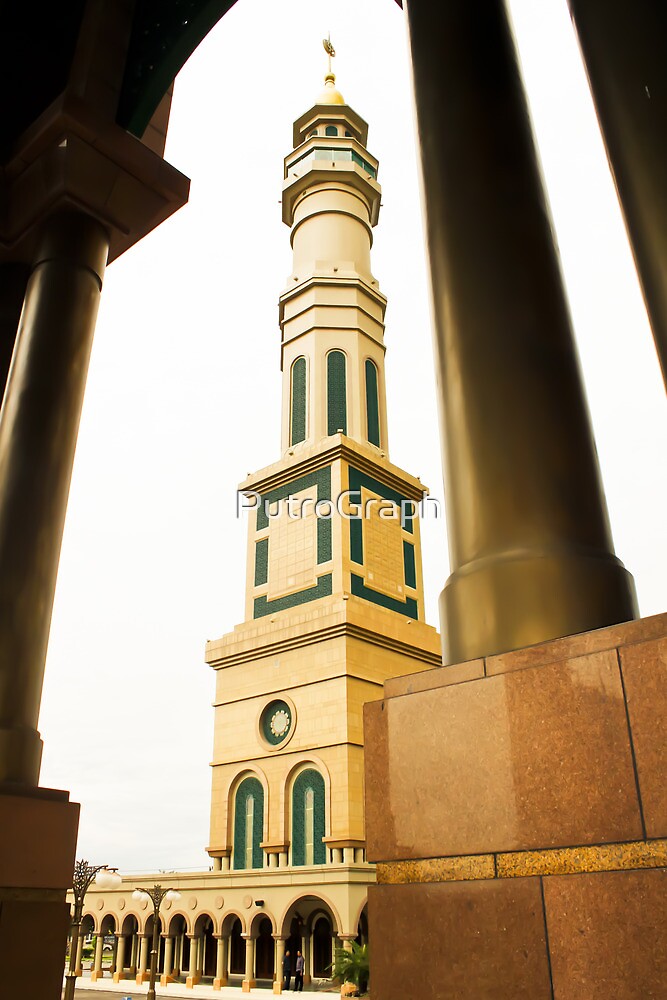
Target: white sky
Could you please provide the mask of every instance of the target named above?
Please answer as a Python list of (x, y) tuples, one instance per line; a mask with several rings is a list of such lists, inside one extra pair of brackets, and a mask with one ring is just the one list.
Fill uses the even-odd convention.
[[(85, 399), (62, 553), (40, 724), (45, 745), (41, 784), (69, 789), (82, 806), (78, 855), (125, 870), (206, 867), (214, 674), (203, 662), (204, 642), (231, 630), (243, 617), (246, 528), (234, 515), (235, 488), (246, 474), (279, 458), (280, 375), (277, 300), (290, 269), (289, 231), (280, 220), (282, 158), (290, 151), (292, 121), (315, 102), (326, 66), (320, 40), (330, 30), (338, 55), (334, 66), (345, 98), (370, 124), (369, 148), (380, 160), (383, 205), (373, 251), (373, 270), (388, 298), (386, 345), (391, 458), (443, 496), (408, 61), (402, 11), (390, 0), (240, 0), (196, 52), (177, 80), (166, 158), (193, 179), (190, 204), (108, 269)], [(665, 610), (667, 409), (655, 353), (564, 0), (510, 0), (556, 226), (593, 419), (618, 554), (636, 578), (643, 615)], [(448, 573), (444, 525), (430, 520), (423, 525), (427, 618), (437, 625), (437, 597)]]

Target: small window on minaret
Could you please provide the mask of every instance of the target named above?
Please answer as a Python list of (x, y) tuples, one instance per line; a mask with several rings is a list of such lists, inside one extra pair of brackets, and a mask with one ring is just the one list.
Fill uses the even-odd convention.
[(344, 132), (345, 137), (352, 137), (352, 133), (348, 130), (345, 130), (345, 134)]
[(327, 126), (326, 125), (325, 134), (327, 137), (331, 137), (338, 136), (338, 129), (334, 126), (331, 125)]
[(347, 434), (346, 381), (346, 359), (343, 351), (333, 350), (327, 356), (327, 434), (332, 435), (340, 432)]
[(366, 387), (367, 425), (367, 437), (369, 442), (379, 447), (380, 443), (379, 410), (378, 387), (378, 375), (377, 368), (373, 361), (366, 360), (365, 365)]
[(291, 382), (290, 445), (298, 444), (306, 439), (307, 378), (306, 360), (303, 356), (293, 362), (291, 373)]
[(318, 136), (318, 131), (319, 130), (315, 129), (308, 134), (307, 138), (309, 139)]

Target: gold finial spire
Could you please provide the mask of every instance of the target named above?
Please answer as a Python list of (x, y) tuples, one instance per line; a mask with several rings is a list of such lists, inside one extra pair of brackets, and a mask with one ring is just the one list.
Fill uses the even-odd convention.
[(330, 35), (321, 41), (328, 58), (328, 71), (324, 78), (325, 86), (324, 90), (318, 100), (318, 104), (331, 104), (344, 105), (345, 101), (340, 93), (335, 87), (336, 76), (332, 71), (331, 59), (336, 55), (334, 48), (331, 42)]
[(328, 76), (333, 76), (332, 69), (331, 59), (336, 55), (335, 51), (330, 39), (330, 32), (327, 39), (323, 39), (322, 42), (324, 49), (327, 54), (328, 58)]

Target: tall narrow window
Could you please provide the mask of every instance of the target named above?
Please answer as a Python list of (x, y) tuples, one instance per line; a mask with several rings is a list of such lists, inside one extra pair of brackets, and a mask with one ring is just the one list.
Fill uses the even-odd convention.
[(306, 379), (306, 360), (303, 356), (293, 362), (291, 373), (291, 413), (290, 444), (294, 445), (306, 440), (306, 408), (307, 402)]
[(245, 868), (253, 868), (253, 837), (254, 815), (254, 795), (248, 795), (246, 802), (245, 837)]
[(332, 435), (340, 432), (347, 434), (346, 381), (346, 358), (342, 351), (334, 350), (327, 355), (327, 434)]
[(365, 366), (366, 391), (367, 425), (367, 435), (369, 442), (379, 447), (380, 443), (379, 411), (378, 388), (378, 373), (377, 368), (373, 361), (366, 359)]
[(314, 769), (307, 769), (299, 774), (294, 782), (292, 794), (292, 864), (296, 866), (326, 864), (326, 846), (323, 840), (325, 833), (325, 786), (323, 776)]
[(306, 789), (305, 800), (305, 864), (310, 865), (314, 864), (314, 790), (310, 787)]
[(246, 777), (239, 785), (235, 794), (234, 807), (233, 866), (235, 870), (263, 868), (263, 852), (260, 845), (263, 838), (264, 791), (260, 781), (254, 777)]

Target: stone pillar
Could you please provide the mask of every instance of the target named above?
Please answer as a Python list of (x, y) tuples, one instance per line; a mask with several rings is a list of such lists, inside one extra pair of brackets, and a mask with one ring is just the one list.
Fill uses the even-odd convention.
[(288, 867), (288, 851), (280, 851), (278, 857), (278, 867), (283, 868)]
[(103, 976), (102, 968), (104, 935), (100, 933), (96, 937), (94, 953), (93, 966), (91, 973), (91, 981), (95, 982)]
[(281, 935), (274, 935), (275, 945), (275, 980), (273, 986), (273, 994), (282, 994), (283, 972), (283, 961), (285, 953), (285, 948), (286, 938)]
[(346, 864), (351, 865), (355, 863), (355, 847), (345, 847), (343, 850), (343, 863)]
[(136, 983), (139, 985), (143, 984), (147, 969), (150, 938), (143, 934), (140, 939), (139, 959), (136, 978)]
[(228, 855), (222, 857), (221, 862), (221, 871), (230, 871), (230, 858)]
[(595, 449), (554, 239), (504, 0), (451, 0), (441, 5), (412, 0), (407, 5), (422, 170), (427, 239), (434, 309), (436, 369), (440, 395), (451, 572), (440, 600), (446, 662), (470, 659), (634, 618), (636, 606), (632, 579), (615, 557)]
[(173, 970), (174, 966), (173, 961), (174, 937), (169, 935), (165, 935), (164, 966), (163, 973), (160, 980), (161, 984), (166, 986), (172, 977)]
[(312, 961), (311, 956), (312, 952), (311, 945), (311, 930), (304, 926), (303, 941), (304, 971), (304, 985), (312, 983)]
[(139, 940), (138, 933), (134, 932), (132, 935), (131, 947), (130, 972), (132, 975), (136, 975), (139, 946)]
[(76, 941), (76, 962), (75, 966), (76, 970), (76, 974), (79, 978), (82, 974), (82, 955), (84, 939), (84, 934), (80, 929)]
[(214, 990), (218, 990), (227, 985), (228, 981), (228, 964), (229, 942), (229, 935), (221, 935), (217, 939), (216, 968), (216, 973), (213, 985)]
[(246, 942), (246, 965), (244, 978), (242, 982), (242, 992), (248, 992), (254, 988), (256, 984), (254, 973), (255, 959), (255, 938), (250, 934), (243, 934), (242, 936)]
[(218, 872), (222, 870), (222, 861), (223, 859), (219, 856), (215, 856), (213, 859), (213, 871)]
[(186, 979), (186, 988), (191, 989), (196, 985), (199, 980), (198, 969), (199, 959), (200, 937), (193, 935), (188, 935), (190, 942), (190, 951), (189, 970)]
[(583, 56), (602, 133), (630, 239), (665, 381), (667, 384), (667, 284), (664, 273), (667, 250), (667, 136), (664, 125), (667, 78), (664, 43), (667, 33), (667, 6), (652, 0), (633, 0), (632, 4), (608, 3), (603, 0), (568, 0)]
[(113, 976), (113, 982), (120, 982), (124, 977), (125, 958), (126, 946), (126, 935), (120, 934), (117, 939), (118, 943), (116, 957), (115, 970)]
[(46, 221), (26, 291), (13, 359), (0, 419), (0, 780), (31, 786), (38, 784), (42, 745), (37, 728), (45, 658), (68, 493), (89, 358), (109, 244), (108, 234), (100, 224), (80, 211), (66, 211)]

